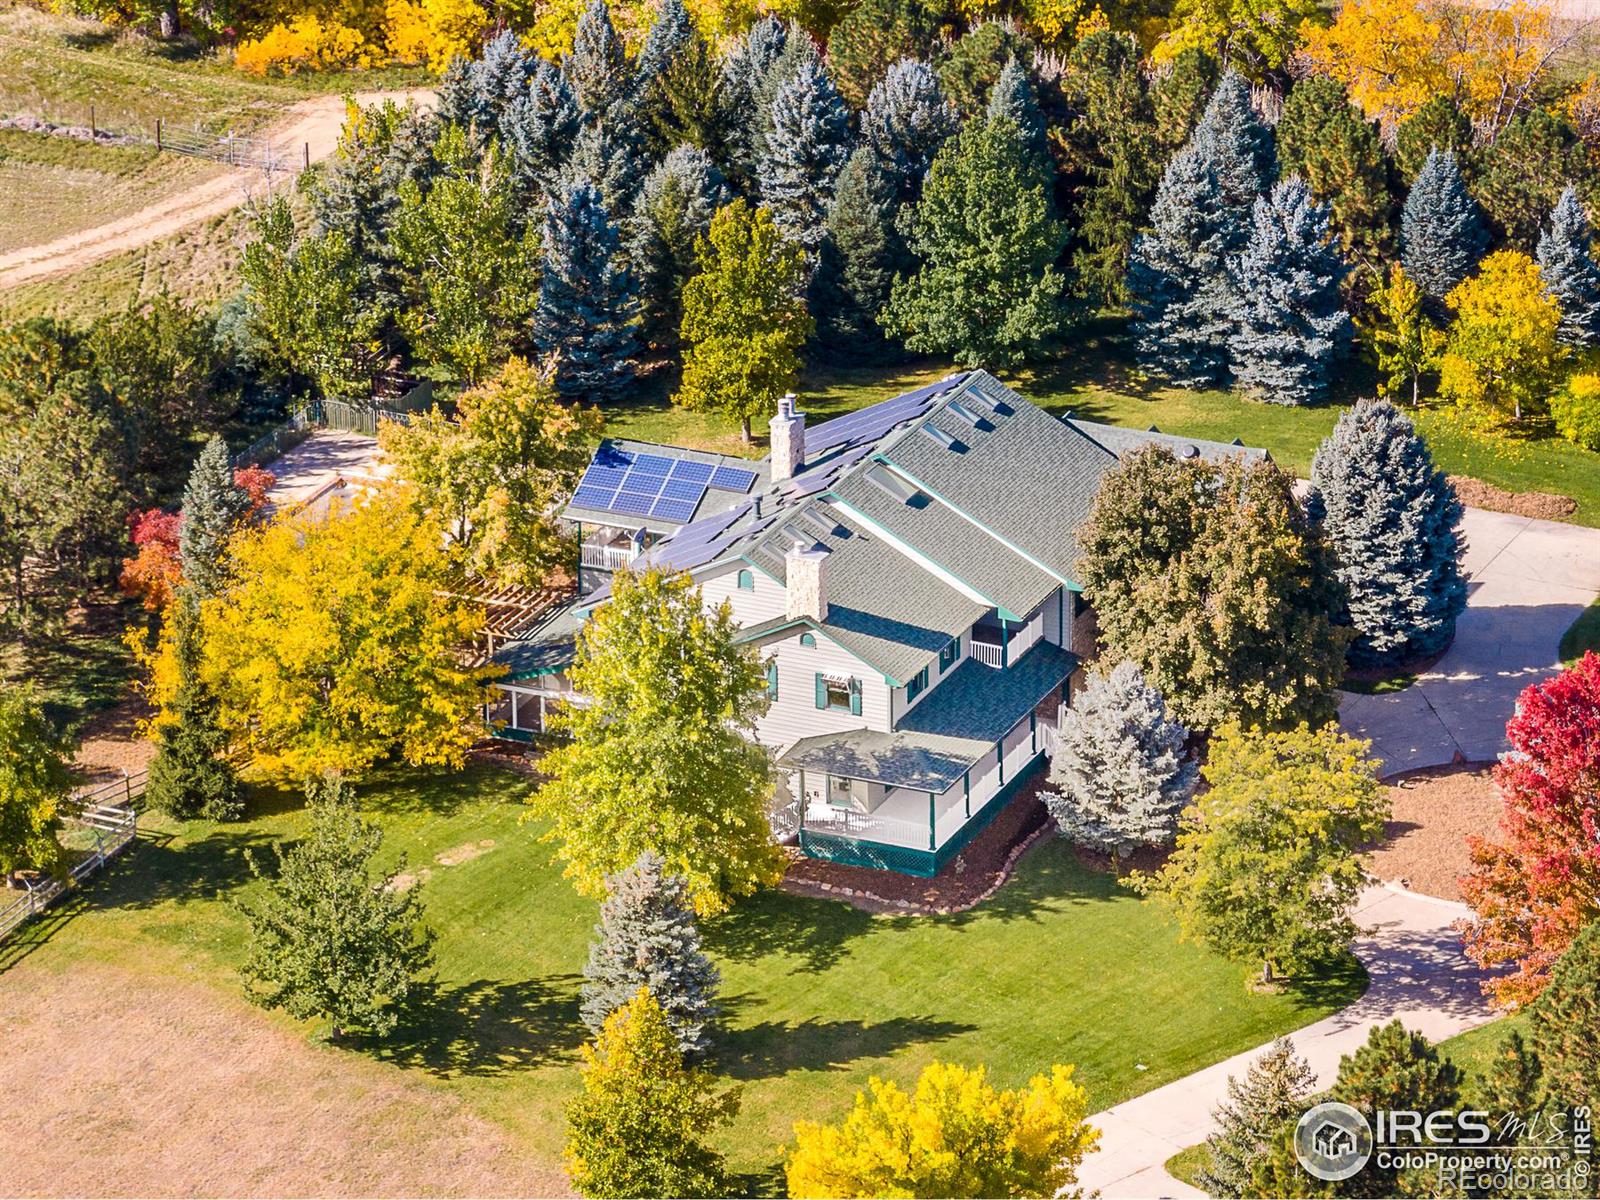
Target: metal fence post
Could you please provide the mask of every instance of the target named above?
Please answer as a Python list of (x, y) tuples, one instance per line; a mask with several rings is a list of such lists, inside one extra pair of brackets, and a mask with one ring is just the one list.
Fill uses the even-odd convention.
[(159, 153), (163, 149), (162, 120), (159, 116), (156, 120), (155, 136), (156, 147)]

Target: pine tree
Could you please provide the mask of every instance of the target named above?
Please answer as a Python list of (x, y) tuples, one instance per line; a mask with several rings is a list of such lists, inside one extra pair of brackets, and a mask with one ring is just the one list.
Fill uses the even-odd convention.
[(1179, 52), (1153, 84), (1153, 98), (1158, 142), (1169, 154), (1175, 153), (1190, 141), (1219, 80), (1220, 68), (1215, 58), (1201, 47), (1189, 47)]
[(971, 123), (939, 153), (925, 182), (922, 200), (901, 219), (909, 249), (923, 264), (916, 274), (896, 280), (884, 318), (884, 328), (917, 352), (952, 354), (961, 365), (1013, 366), (1067, 325), (1062, 299), (1064, 281), (1055, 265), (1069, 234), (1064, 224), (1054, 219), (1051, 197), (1016, 123), (1003, 116)]
[(436, 94), (434, 110), (443, 126), (455, 125), (465, 130), (480, 128), (493, 118), (482, 106), (482, 98), (473, 75), (473, 61), (457, 55), (450, 62), (443, 73)]
[(1458, 1068), (1421, 1034), (1406, 1030), (1398, 1018), (1385, 1025), (1372, 1028), (1365, 1044), (1341, 1058), (1336, 1082), (1331, 1090), (1332, 1098), (1350, 1104), (1370, 1114), (1378, 1109), (1418, 1111), (1424, 1113), (1452, 1109), (1457, 1103), (1462, 1075)]
[(695, 269), (695, 244), (708, 230), (712, 217), (725, 200), (723, 177), (704, 150), (683, 144), (672, 151), (645, 180), (628, 223), (628, 256), (639, 282), (646, 338), (659, 345), (676, 345), (682, 317), (682, 288)]
[(1194, 132), (1192, 143), (1217, 179), (1224, 205), (1229, 209), (1235, 223), (1234, 234), (1239, 245), (1245, 240), (1255, 200), (1272, 186), (1278, 172), (1272, 134), (1254, 111), (1249, 84), (1238, 72), (1230, 70), (1222, 76)]
[(871, 147), (861, 145), (852, 153), (838, 179), (837, 188), (828, 210), (827, 236), (822, 245), (819, 266), (811, 288), (811, 311), (822, 314), (818, 331), (823, 340), (861, 355), (882, 345), (876, 317), (886, 306), (897, 271), (908, 268), (906, 251), (893, 225), (897, 204), (894, 182)]
[(1600, 1042), (1595, 1035), (1600, 1026), (1600, 935), (1600, 923), (1591, 919), (1553, 966), (1546, 986), (1530, 1007), (1529, 1041), (1542, 1069), (1545, 1086), (1552, 1101), (1563, 1106), (1590, 1102), (1600, 1088)]
[(516, 33), (507, 28), (485, 44), (481, 57), (471, 65), (469, 77), (478, 97), (476, 109), (488, 123), (497, 124), (505, 110), (516, 100), (526, 94), (541, 61), (537, 56), (524, 48)]
[(1252, 1195), (1252, 1172), (1271, 1148), (1272, 1138), (1285, 1123), (1296, 1120), (1304, 1111), (1315, 1086), (1315, 1076), (1308, 1062), (1296, 1053), (1291, 1039), (1279, 1036), (1263, 1054), (1251, 1062), (1243, 1079), (1228, 1077), (1227, 1099), (1214, 1113), (1218, 1128), (1206, 1141), (1207, 1161), (1198, 1173), (1198, 1183), (1209, 1195), (1223, 1197)]
[(1565, 344), (1579, 348), (1590, 348), (1600, 343), (1600, 269), (1591, 252), (1594, 235), (1575, 187), (1567, 186), (1551, 214), (1549, 227), (1540, 233), (1536, 254), (1542, 282), (1561, 307), (1562, 313), (1558, 336)]
[(920, 198), (923, 181), (936, 155), (959, 126), (955, 113), (942, 96), (934, 71), (923, 61), (903, 59), (895, 63), (869, 93), (861, 123), (862, 139), (875, 153), (894, 181), (899, 204), (913, 204)]
[(988, 119), (1007, 117), (1018, 127), (1030, 155), (1038, 165), (1038, 170), (1047, 180), (1051, 175), (1044, 117), (1028, 74), (1016, 58), (1012, 58), (1002, 70), (989, 96), (985, 112)]
[(653, 79), (660, 75), (672, 60), (688, 46), (695, 37), (693, 22), (682, 0), (661, 0), (637, 60), (635, 90), (641, 97), (647, 92)]
[(1304, 177), (1316, 200), (1328, 205), (1345, 254), (1375, 268), (1385, 257), (1390, 235), (1390, 199), (1387, 186), (1387, 169), (1376, 126), (1367, 120), (1350, 104), (1343, 84), (1329, 76), (1315, 75), (1298, 82), (1287, 97), (1276, 131), (1276, 146), (1284, 173)]
[(422, 925), (419, 889), (393, 886), (404, 869), (403, 855), (385, 876), (373, 880), (370, 867), (383, 842), (382, 829), (363, 820), (354, 803), (341, 788), (307, 788), (311, 818), (308, 836), (290, 849), (274, 846), (278, 870), (270, 880), (247, 850), (246, 856), (253, 874), (266, 882), (260, 898), (240, 905), (252, 929), (249, 950), (242, 968), (249, 999), (265, 1008), (281, 1008), (297, 1019), (329, 1019), (336, 1041), (352, 1028), (363, 1028), (380, 1037), (393, 1031), (417, 977), (432, 961), (432, 934)]
[(834, 28), (828, 39), (827, 56), (830, 70), (843, 97), (854, 108), (863, 109), (870, 94), (897, 62), (922, 58), (933, 49), (938, 37), (937, 21), (924, 0), (863, 0)]
[(987, 20), (973, 26), (937, 59), (940, 88), (964, 123), (983, 115), (994, 86), (1007, 63), (1014, 59), (1026, 64), (1033, 62), (1035, 44), (1010, 21)]
[(746, 114), (748, 123), (747, 140), (750, 147), (752, 170), (752, 190), (756, 189), (769, 154), (774, 125), (774, 105), (780, 93), (804, 70), (824, 71), (822, 60), (809, 34), (795, 22), (786, 26), (780, 51), (762, 75), (752, 81), (749, 108)]
[(1440, 301), (1474, 270), (1489, 244), (1478, 206), (1467, 191), (1453, 152), (1432, 150), (1413, 184), (1402, 211), (1400, 247), (1402, 264), (1407, 275), (1419, 285), (1431, 300)]
[(756, 21), (745, 34), (735, 41), (723, 58), (720, 79), (726, 109), (730, 113), (725, 168), (741, 193), (747, 193), (754, 187), (758, 169), (762, 127), (768, 117), (760, 112), (757, 96), (761, 84), (780, 60), (786, 45), (786, 28), (777, 18), (768, 16)]
[(614, 402), (632, 385), (635, 375), (637, 297), (634, 282), (620, 251), (620, 236), (602, 201), (600, 193), (591, 183), (579, 182), (570, 186), (560, 200), (550, 205), (545, 222), (543, 284), (533, 324), (534, 341), (542, 353), (557, 355), (556, 385), (563, 398), (597, 403)]
[(501, 119), (501, 128), (510, 152), (513, 178), (521, 194), (542, 204), (559, 193), (561, 175), (579, 128), (580, 114), (576, 99), (564, 74), (550, 63), (537, 59), (534, 72), (525, 92), (508, 105)]
[(1124, 660), (1106, 673), (1096, 672), (1085, 689), (1062, 714), (1058, 749), (1052, 763), (1049, 782), (1059, 790), (1042, 797), (1064, 836), (1079, 844), (1111, 855), (1114, 871), (1119, 856), (1136, 846), (1169, 846), (1176, 834), (1178, 815), (1193, 794), (1199, 770), (1184, 748), (1189, 732), (1169, 715), (1160, 692), (1148, 685), (1138, 667)]
[(220, 435), (213, 435), (196, 459), (183, 495), (183, 519), (180, 528), (180, 554), (183, 578), (199, 601), (218, 595), (227, 577), (227, 543), (248, 511), (250, 504), (247, 494), (235, 484), (226, 446)]
[(576, 25), (572, 52), (565, 58), (564, 67), (586, 120), (606, 123), (618, 129), (631, 128), (635, 94), (635, 80), (627, 60), (624, 45), (613, 24), (606, 0), (591, 0)]
[(1320, 522), (1338, 560), (1337, 573), (1348, 592), (1348, 619), (1358, 635), (1348, 654), (1360, 666), (1377, 666), (1437, 653), (1449, 645), (1466, 602), (1466, 582), (1460, 570), (1465, 546), (1458, 529), (1464, 511), (1452, 488), (1408, 418), (1387, 401), (1365, 401), (1342, 414), (1332, 434), (1317, 448), (1312, 467), (1313, 496), (1307, 507)]
[(1133, 243), (1126, 289), (1133, 316), (1132, 330), (1138, 359), (1143, 369), (1184, 387), (1206, 387), (1224, 382), (1228, 372), (1227, 342), (1233, 330), (1228, 314), (1233, 303), (1224, 266), (1231, 249), (1231, 222), (1223, 201), (1217, 177), (1192, 145), (1173, 157), (1164, 172), (1150, 212), (1151, 230), (1138, 236)]
[(673, 0), (674, 12), (658, 17), (641, 58), (639, 72), (640, 122), (646, 147), (653, 158), (660, 159), (675, 147), (687, 143), (720, 158), (726, 155), (735, 115), (726, 107), (725, 82), (714, 52), (682, 6), (681, 0)]
[(761, 188), (763, 203), (784, 235), (801, 246), (813, 261), (826, 231), (827, 207), (833, 195), (835, 183), (849, 153), (848, 111), (821, 66), (803, 66), (778, 93), (771, 106), (772, 127), (762, 165)]
[(1395, 158), (1403, 181), (1409, 186), (1414, 183), (1433, 150), (1449, 151), (1461, 158), (1472, 148), (1473, 134), (1471, 123), (1452, 96), (1438, 95), (1429, 99), (1397, 128)]
[(1248, 393), (1272, 403), (1295, 405), (1317, 402), (1326, 395), (1331, 367), (1347, 352), (1353, 325), (1342, 304), (1340, 286), (1348, 269), (1329, 240), (1327, 208), (1313, 202), (1305, 182), (1292, 175), (1256, 202), (1251, 239), (1241, 255), (1230, 265), (1236, 300), (1229, 348), (1235, 380)]
[(1472, 190), (1488, 217), (1504, 234), (1503, 243), (1528, 253), (1534, 250), (1544, 218), (1558, 202), (1564, 188), (1576, 182), (1588, 193), (1596, 180), (1585, 145), (1567, 118), (1536, 106), (1510, 120), (1491, 144), (1478, 153)]
[(178, 688), (156, 736), (157, 749), (148, 770), (145, 798), (152, 806), (178, 819), (233, 820), (244, 814), (237, 775), (227, 758), (227, 739), (219, 720), (220, 707), (214, 693), (198, 678), (201, 653), (198, 603), (191, 589), (182, 590), (171, 608)]
[(591, 1032), (598, 1034), (611, 1014), (628, 1003), (643, 986), (659, 1004), (683, 1054), (700, 1057), (710, 1048), (710, 1027), (719, 1013), (715, 995), (721, 976), (701, 948), (701, 941), (683, 880), (667, 873), (662, 857), (647, 850), (628, 869), (609, 878), (586, 968), (580, 1013)]

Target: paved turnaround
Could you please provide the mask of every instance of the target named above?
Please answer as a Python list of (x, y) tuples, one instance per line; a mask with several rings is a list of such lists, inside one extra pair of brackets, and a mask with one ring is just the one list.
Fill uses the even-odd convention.
[[(1320, 1087), (1332, 1082), (1340, 1058), (1364, 1042), (1371, 1028), (1397, 1018), (1435, 1042), (1487, 1022), (1495, 1016), (1480, 992), (1483, 974), (1464, 957), (1453, 922), (1469, 913), (1464, 905), (1425, 896), (1383, 883), (1369, 887), (1357, 906), (1356, 919), (1366, 933), (1354, 946), (1372, 981), (1366, 993), (1352, 1005), (1290, 1035), (1298, 1053), (1309, 1061)], [(1134, 1098), (1089, 1118), (1101, 1131), (1099, 1146), (1083, 1163), (1078, 1180), (1086, 1191), (1097, 1189), (1106, 1200), (1203, 1195), (1166, 1174), (1163, 1163), (1179, 1151), (1203, 1141), (1215, 1128), (1213, 1110), (1225, 1099), (1228, 1077), (1242, 1073), (1267, 1046), (1261, 1046)]]
[(1558, 648), (1561, 637), (1600, 590), (1600, 530), (1468, 508), (1462, 526), (1468, 545), (1463, 565), (1470, 586), (1467, 608), (1459, 619), (1455, 641), (1445, 655), (1412, 686), (1400, 692), (1381, 695), (1341, 694), (1340, 722), (1348, 733), (1373, 740), (1373, 753), (1384, 760), (1383, 775), (1462, 760), (1490, 761), (1507, 748), (1503, 731), (1522, 689), (1553, 674), (1560, 666)]

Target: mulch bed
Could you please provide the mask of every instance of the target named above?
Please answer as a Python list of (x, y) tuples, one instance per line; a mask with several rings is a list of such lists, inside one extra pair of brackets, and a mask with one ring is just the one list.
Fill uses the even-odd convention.
[(1573, 498), (1557, 494), (1534, 492), (1515, 493), (1470, 477), (1451, 475), (1448, 479), (1463, 504), (1471, 507), (1537, 519), (1562, 520), (1575, 514), (1579, 504)]
[(1502, 803), (1492, 776), (1492, 762), (1458, 766), (1440, 766), (1406, 773), (1387, 780), (1392, 809), (1383, 844), (1368, 855), (1368, 868), (1382, 880), (1398, 883), (1420, 893), (1448, 900), (1462, 900), (1458, 879), (1470, 868), (1467, 840), (1471, 834), (1491, 838), (1497, 836)]
[(873, 913), (949, 913), (971, 908), (994, 893), (1007, 878), (1023, 852), (1050, 829), (1048, 813), (1038, 795), (1049, 780), (1041, 770), (936, 877), (919, 878), (890, 871), (852, 866), (795, 855), (781, 887), (802, 896), (842, 900)]

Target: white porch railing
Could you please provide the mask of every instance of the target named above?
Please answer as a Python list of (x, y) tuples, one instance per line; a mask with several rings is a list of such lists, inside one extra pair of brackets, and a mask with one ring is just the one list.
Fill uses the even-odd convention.
[(986, 666), (998, 669), (1015, 662), (1043, 637), (1044, 622), (1042, 613), (1020, 627), (1013, 626), (1008, 628), (1009, 640), (1003, 647), (999, 642), (987, 642), (969, 634), (969, 649), (971, 657)]
[(999, 668), (1003, 667), (1004, 650), (1000, 644), (984, 642), (973, 639), (970, 642), (970, 656), (980, 663), (993, 668)]
[(632, 546), (621, 546), (601, 545), (585, 542), (580, 546), (580, 561), (583, 566), (614, 571), (630, 565), (635, 556), (635, 552)]
[[(803, 825), (806, 830), (840, 835), (868, 841), (917, 849), (929, 849), (930, 829), (926, 817), (916, 820), (835, 807), (824, 804), (813, 804), (806, 813)], [(924, 802), (927, 793), (919, 793)]]

